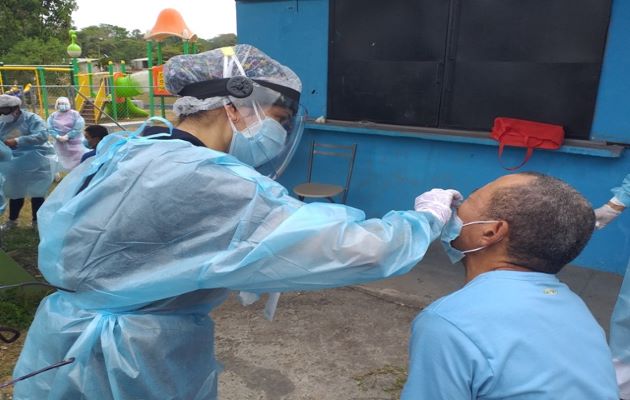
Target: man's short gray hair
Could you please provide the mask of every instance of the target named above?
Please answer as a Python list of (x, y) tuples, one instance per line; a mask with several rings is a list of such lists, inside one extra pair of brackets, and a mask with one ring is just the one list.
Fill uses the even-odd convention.
[(595, 215), (591, 204), (578, 192), (568, 184), (556, 178), (538, 173), (522, 173), (535, 179), (527, 183), (498, 189), (493, 195), (486, 211), (488, 219), (508, 221), (509, 227), (508, 255), (513, 263), (541, 272), (554, 274), (579, 255), (590, 238), (595, 226)]

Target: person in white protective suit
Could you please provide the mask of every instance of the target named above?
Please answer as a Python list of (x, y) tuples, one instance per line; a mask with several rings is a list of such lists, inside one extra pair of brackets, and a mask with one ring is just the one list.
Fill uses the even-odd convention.
[[(620, 393), (621, 400), (630, 400), (630, 263), (628, 263), (621, 288), (612, 314), (610, 328), (610, 337), (609, 341), (615, 367)], [(596, 218), (596, 226), (599, 230), (603, 228), (615, 219), (630, 205), (630, 173), (624, 179), (621, 186), (611, 189), (614, 195), (607, 203), (595, 210)]]
[(66, 364), (15, 384), (14, 399), (216, 399), (219, 366), (214, 357), (213, 323), (208, 313), (224, 301), (230, 289), (256, 293), (322, 289), (386, 278), (407, 272), (418, 263), (450, 217), (452, 205), (462, 199), (457, 191), (435, 189), (417, 197), (415, 211), (391, 211), (381, 219), (366, 219), (364, 212), (344, 205), (300, 202), (273, 180), (284, 170), (297, 146), (303, 129), (304, 114), (299, 105), (301, 83), (295, 73), (250, 45), (239, 45), (198, 54), (172, 57), (165, 66), (164, 74), (167, 90), (180, 96), (173, 108), (179, 119), (176, 129), (153, 126), (127, 136), (109, 134), (98, 144), (96, 156), (80, 164), (61, 182), (40, 211), (39, 269), (49, 283), (64, 288), (41, 301), (13, 375), (16, 379), (52, 365)]
[(63, 171), (70, 171), (80, 163), (83, 154), (89, 150), (83, 144), (83, 131), (85, 124), (84, 120), (78, 111), (72, 109), (69, 99), (65, 97), (60, 97), (56, 100), (55, 107), (56, 111), (50, 115), (47, 121), (49, 133), (54, 140), (55, 138), (54, 147), (59, 159), (60, 165)]
[(17, 226), (17, 221), (26, 197), (31, 197), (33, 227), (37, 227), (37, 212), (43, 203), (46, 195), (53, 181), (57, 158), (53, 148), (48, 142), (48, 132), (44, 121), (36, 114), (20, 109), (21, 100), (15, 96), (5, 95), (0, 95), (0, 140), (12, 150), (12, 157), (10, 161), (0, 163), (0, 173), (5, 177), (4, 192), (5, 197), (9, 199), (9, 218), (1, 228), (7, 230)]

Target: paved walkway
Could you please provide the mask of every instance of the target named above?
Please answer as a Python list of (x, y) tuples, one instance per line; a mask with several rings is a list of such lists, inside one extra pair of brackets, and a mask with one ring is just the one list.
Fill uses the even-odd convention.
[[(266, 321), (262, 315), (263, 302), (244, 308), (232, 298), (212, 313), (216, 322), (217, 356), (224, 364), (225, 370), (220, 379), (220, 398), (224, 400), (351, 400), (397, 399), (405, 377), (409, 328), (412, 320), (423, 307), (436, 299), (461, 287), (464, 281), (463, 266), (450, 264), (439, 247), (434, 246), (421, 264), (405, 276), (363, 286), (314, 292), (287, 293), (282, 296), (274, 322)], [(621, 281), (620, 276), (574, 267), (568, 267), (559, 276), (584, 298), (600, 323), (606, 328)]]

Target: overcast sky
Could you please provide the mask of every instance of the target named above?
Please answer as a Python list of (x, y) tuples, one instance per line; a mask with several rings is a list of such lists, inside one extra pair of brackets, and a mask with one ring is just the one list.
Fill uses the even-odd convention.
[(73, 13), (73, 22), (79, 29), (103, 23), (120, 26), (129, 30), (138, 29), (144, 33), (152, 28), (160, 11), (166, 8), (174, 8), (180, 12), (191, 31), (204, 39), (209, 39), (221, 33), (236, 33), (235, 0), (100, 0), (77, 0), (78, 10)]

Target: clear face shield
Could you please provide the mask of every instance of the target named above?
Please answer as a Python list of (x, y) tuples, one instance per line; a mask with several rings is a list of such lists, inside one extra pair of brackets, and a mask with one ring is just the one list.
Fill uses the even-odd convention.
[(246, 98), (238, 98), (230, 96), (225, 101), (225, 106), (233, 132), (232, 141), (228, 152), (243, 162), (255, 168), (262, 174), (274, 179), (278, 178), (286, 168), (294, 154), (303, 133), (306, 111), (299, 103), (276, 91), (254, 82), (252, 94)]
[(278, 178), (286, 168), (294, 154), (303, 133), (306, 111), (299, 103), (300, 92), (290, 87), (263, 79), (249, 78), (231, 48), (224, 48), (224, 58), (223, 79), (215, 79), (189, 84), (177, 94), (184, 96), (191, 96), (201, 100), (219, 96), (224, 98), (223, 104), (232, 128), (233, 135), (228, 152), (244, 163), (253, 167), (262, 174), (274, 179)]

